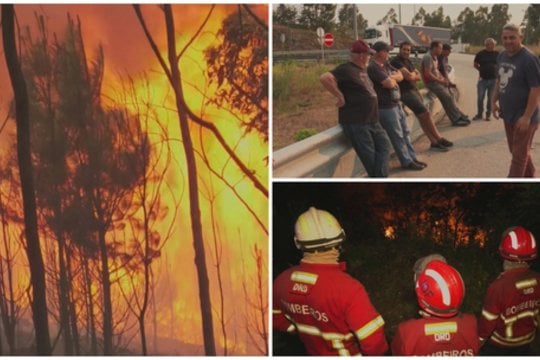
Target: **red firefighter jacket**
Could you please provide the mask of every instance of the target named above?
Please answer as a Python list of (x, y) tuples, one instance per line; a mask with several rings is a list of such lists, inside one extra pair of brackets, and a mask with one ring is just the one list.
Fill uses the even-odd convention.
[(490, 285), (487, 291), (479, 323), (479, 335), (482, 340), (487, 339), (492, 345), (505, 348), (525, 345), (530, 343), (534, 340), (537, 324), (536, 318), (540, 309), (540, 274), (526, 268), (520, 268), (506, 271), (500, 274), (498, 278)]
[(395, 336), (392, 342), (391, 347), (393, 355), (406, 356), (420, 355), (425, 356), (472, 356), (477, 355), (480, 347), (477, 331), (477, 321), (474, 315), (470, 314), (459, 314), (450, 318), (445, 318), (429, 317), (409, 320), (398, 325)]
[(388, 348), (383, 329), (384, 322), (381, 316), (374, 308), (363, 285), (345, 272), (345, 264), (314, 264), (302, 263), (285, 271), (276, 278), (273, 285), (273, 326), (275, 330), (282, 331), (296, 332), (300, 337), (309, 355), (354, 355), (358, 354), (373, 355), (383, 355)]

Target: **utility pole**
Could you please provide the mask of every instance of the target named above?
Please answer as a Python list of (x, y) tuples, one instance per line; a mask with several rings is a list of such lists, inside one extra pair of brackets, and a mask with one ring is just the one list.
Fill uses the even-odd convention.
[(353, 9), (352, 7), (353, 13), (353, 20), (354, 34), (355, 40), (358, 40), (358, 32), (357, 15), (358, 13), (356, 4), (353, 4)]
[(401, 9), (401, 3), (399, 3), (398, 6), (399, 23), (400, 24), (402, 24)]

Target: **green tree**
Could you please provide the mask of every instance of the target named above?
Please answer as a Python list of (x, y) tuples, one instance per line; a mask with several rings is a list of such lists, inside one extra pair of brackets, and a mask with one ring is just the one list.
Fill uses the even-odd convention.
[(525, 15), (522, 23), (525, 27), (524, 34), (525, 37), (524, 42), (526, 44), (532, 44), (537, 45), (539, 41), (540, 37), (540, 4), (530, 4), (525, 13)]
[(508, 4), (494, 4), (488, 16), (488, 21), (487, 23), (488, 27), (486, 33), (486, 37), (491, 37), (495, 39), (499, 39), (501, 35), (502, 29), (510, 20), (510, 16), (508, 12), (509, 8)]
[(382, 25), (386, 24), (389, 25), (393, 24), (397, 24), (399, 23), (398, 19), (398, 15), (394, 9), (395, 8), (390, 8), (383, 18), (378, 21), (377, 24), (378, 25)]
[(424, 26), (425, 20), (425, 18), (427, 14), (424, 8), (422, 7), (420, 7), (418, 11), (414, 16), (411, 21), (412, 26), (413, 25), (420, 26)]
[(335, 22), (335, 18), (337, 6), (336, 4), (304, 4), (301, 11), (298, 21), (300, 27), (305, 29), (314, 30), (321, 26), (326, 32), (332, 32), (335, 28), (336, 24)]
[(487, 36), (487, 34), (489, 27), (489, 10), (487, 6), (480, 6), (475, 12), (474, 18), (475, 22), (476, 28), (472, 35), (470, 42), (474, 44), (482, 44)]
[(459, 14), (454, 27), (454, 31), (451, 37), (456, 40), (460, 38), (462, 42), (467, 43), (471, 42), (474, 37), (474, 33), (476, 30), (475, 17), (474, 13), (471, 8), (467, 7)]
[(343, 4), (338, 12), (338, 18), (339, 22), (338, 27), (339, 31), (344, 34), (353, 35), (350, 37), (356, 38), (356, 34), (354, 34), (354, 16), (356, 16), (356, 21), (358, 33), (358, 37), (362, 37), (368, 24), (367, 20), (363, 16), (358, 10), (357, 5), (353, 4)]
[(296, 26), (297, 24), (298, 11), (294, 5), (279, 4), (277, 8), (273, 11), (273, 23), (278, 25), (282, 25), (292, 27)]
[(451, 26), (451, 21), (449, 17), (448, 16), (444, 17), (444, 10), (442, 6), (441, 6), (435, 11), (434, 11), (430, 14), (426, 14), (424, 17), (424, 21), (423, 26), (440, 27), (446, 28), (450, 28)]

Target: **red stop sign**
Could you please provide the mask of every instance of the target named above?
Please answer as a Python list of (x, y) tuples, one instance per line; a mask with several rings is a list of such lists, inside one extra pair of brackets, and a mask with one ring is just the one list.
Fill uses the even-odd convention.
[(328, 47), (330, 47), (332, 46), (334, 42), (334, 38), (332, 34), (330, 33), (326, 33), (324, 36), (324, 45)]

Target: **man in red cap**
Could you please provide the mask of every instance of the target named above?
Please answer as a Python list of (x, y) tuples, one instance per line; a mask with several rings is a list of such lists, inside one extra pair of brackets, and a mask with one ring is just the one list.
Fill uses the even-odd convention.
[(374, 52), (364, 40), (357, 40), (352, 45), (350, 51), (350, 61), (340, 65), (334, 69), (321, 75), (320, 80), (324, 87), (338, 99), (336, 105), (339, 109), (338, 116), (339, 122), (345, 134), (349, 138), (369, 177), (387, 177), (390, 146), (390, 142), (386, 133), (379, 122), (377, 94), (367, 73), (367, 69), (370, 58)]

